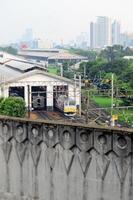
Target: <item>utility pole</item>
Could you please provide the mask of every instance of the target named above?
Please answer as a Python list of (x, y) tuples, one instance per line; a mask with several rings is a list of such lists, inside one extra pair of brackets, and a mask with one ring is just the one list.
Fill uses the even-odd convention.
[(81, 117), (81, 75), (79, 75), (79, 114)]
[(76, 102), (76, 74), (74, 74), (74, 96)]
[(101, 75), (101, 69), (100, 72), (99, 71), (100, 75), (99, 79), (100, 77), (100, 82), (102, 78)]
[(116, 125), (114, 124), (113, 113), (113, 106), (114, 92), (114, 75), (112, 72), (111, 81), (111, 126), (112, 126)]
[(86, 124), (88, 124), (88, 113), (89, 101), (89, 91), (87, 91), (86, 106)]
[(84, 80), (86, 77), (86, 64), (84, 62)]
[(60, 68), (60, 72), (62, 78), (63, 76), (63, 65), (61, 63)]

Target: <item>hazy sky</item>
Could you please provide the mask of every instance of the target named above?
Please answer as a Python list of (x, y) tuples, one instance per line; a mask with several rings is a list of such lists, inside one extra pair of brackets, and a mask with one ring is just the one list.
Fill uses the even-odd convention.
[(53, 40), (62, 40), (67, 41), (74, 38), (82, 32), (87, 32), (89, 29), (89, 22), (95, 19), (95, 16), (100, 16), (98, 15), (107, 16), (120, 20), (123, 28), (123, 30), (127, 30), (129, 32), (133, 32), (133, 0), (0, 0), (0, 43), (4, 42), (13, 41), (20, 38), (24, 32), (26, 28), (33, 28), (35, 35), (35, 37), (48, 39)]

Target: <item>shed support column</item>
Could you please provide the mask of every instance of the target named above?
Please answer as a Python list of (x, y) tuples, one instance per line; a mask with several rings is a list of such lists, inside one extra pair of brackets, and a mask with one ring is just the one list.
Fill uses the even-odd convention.
[(9, 97), (9, 87), (5, 87), (3, 88), (4, 90), (4, 95), (5, 99), (7, 97)]
[[(31, 86), (30, 85), (26, 85), (24, 88), (24, 97), (27, 109), (28, 107), (29, 106), (30, 108), (30, 110), (32, 105), (31, 98)], [(29, 86), (29, 90), (28, 88)], [(28, 105), (28, 104), (29, 104), (29, 105)]]
[(3, 93), (2, 86), (0, 88), (0, 97), (3, 97)]
[(48, 85), (47, 88), (47, 109), (48, 111), (52, 111), (53, 109), (53, 85)]
[(28, 109), (28, 86), (25, 86), (24, 89), (24, 97), (26, 106)]

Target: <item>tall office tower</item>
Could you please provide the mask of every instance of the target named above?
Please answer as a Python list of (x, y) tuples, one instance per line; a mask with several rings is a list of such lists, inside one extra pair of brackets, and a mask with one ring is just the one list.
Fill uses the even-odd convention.
[(96, 20), (96, 22), (91, 22), (90, 25), (90, 48), (102, 48), (107, 46), (112, 45), (112, 36), (111, 25), (111, 21), (108, 17), (102, 16), (98, 16)]
[(90, 48), (92, 49), (96, 48), (96, 23), (92, 22), (90, 24)]
[(120, 44), (122, 42), (120, 41), (121, 37), (120, 39), (121, 35), (120, 37), (121, 31), (121, 27), (119, 22), (115, 20), (112, 24), (112, 45)]
[(110, 19), (108, 17), (102, 16), (98, 16), (97, 19), (96, 23), (97, 27), (96, 30), (97, 46), (98, 48), (102, 48), (106, 46), (111, 45), (111, 26)]

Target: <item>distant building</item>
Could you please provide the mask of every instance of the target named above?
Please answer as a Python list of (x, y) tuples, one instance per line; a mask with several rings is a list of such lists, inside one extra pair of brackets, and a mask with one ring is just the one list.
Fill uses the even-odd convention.
[(126, 48), (128, 45), (128, 37), (127, 33), (121, 33), (120, 37), (120, 41), (122, 42), (120, 42), (122, 46)]
[(108, 17), (102, 16), (98, 16), (96, 21), (95, 23), (93, 22), (90, 23), (90, 47), (93, 48), (103, 48), (103, 47), (111, 45), (111, 26), (110, 19)]
[(133, 60), (133, 56), (124, 56), (123, 59), (129, 60)]
[(26, 30), (22, 38), (22, 41), (29, 42), (33, 41), (33, 30), (30, 28), (26, 29)]
[(111, 45), (111, 34), (110, 30), (111, 26), (110, 21), (108, 17), (100, 16), (98, 17), (97, 18), (97, 22), (96, 27), (97, 25), (96, 31), (97, 43), (97, 47), (101, 48), (106, 46)]
[(87, 60), (87, 57), (82, 56), (75, 54), (70, 53), (67, 51), (55, 49), (24, 49), (26, 50), (22, 50), (18, 53), (21, 57), (22, 56), (26, 59), (39, 62), (44, 63), (44, 62), (53, 63), (57, 63), (72, 62), (72, 61), (76, 63), (81, 61), (83, 60)]
[(132, 47), (133, 47), (133, 33), (129, 33), (131, 34), (127, 34), (127, 46)]
[(112, 45), (120, 44), (121, 42), (120, 33), (121, 35), (121, 27), (119, 22), (115, 20), (112, 24)]
[(86, 32), (82, 32), (76, 39), (76, 47), (79, 48), (83, 49), (87, 49), (87, 41), (88, 43), (87, 38), (87, 33)]
[(96, 47), (96, 29), (95, 31), (96, 27), (96, 24), (93, 22), (91, 22), (90, 25), (90, 48), (93, 49)]

